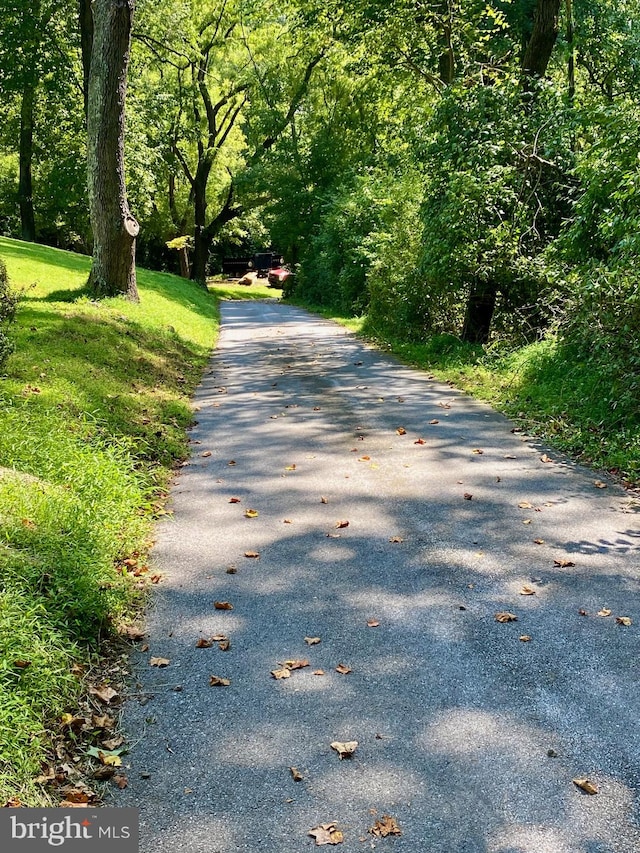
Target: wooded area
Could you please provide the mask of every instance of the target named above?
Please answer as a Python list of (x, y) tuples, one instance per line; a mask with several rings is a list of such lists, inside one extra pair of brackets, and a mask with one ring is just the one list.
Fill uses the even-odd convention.
[[(549, 0), (435, 0), (359, 0), (348, 5), (312, 0), (190, 2), (139, 0), (135, 11), (130, 62), (126, 140), (127, 202), (122, 174), (117, 203), (129, 252), (138, 226), (137, 259), (148, 268), (177, 269), (177, 256), (165, 243), (186, 236), (192, 249), (191, 276), (203, 283), (224, 257), (273, 246), (296, 268), (296, 297), (308, 303), (367, 316), (370, 330), (409, 341), (446, 333), (479, 345), (504, 340), (519, 344), (556, 333), (584, 359), (604, 353), (611, 376), (611, 406), (636, 409), (640, 367), (638, 253), (640, 23), (636, 2)], [(0, 38), (0, 232), (90, 254), (93, 247), (87, 190), (85, 105), (91, 118), (90, 58), (93, 29), (88, 3), (2, 0), (3, 29)], [(106, 9), (133, 11), (133, 2), (95, 2), (95, 15)], [(106, 68), (104, 52), (95, 64)]]

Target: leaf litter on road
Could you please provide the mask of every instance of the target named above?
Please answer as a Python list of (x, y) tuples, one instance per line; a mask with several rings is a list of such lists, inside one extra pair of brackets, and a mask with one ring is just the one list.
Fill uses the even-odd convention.
[(336, 822), (328, 822), (317, 826), (308, 831), (308, 835), (314, 837), (316, 842), (316, 846), (329, 845), (336, 845), (344, 841), (344, 835), (337, 827)]

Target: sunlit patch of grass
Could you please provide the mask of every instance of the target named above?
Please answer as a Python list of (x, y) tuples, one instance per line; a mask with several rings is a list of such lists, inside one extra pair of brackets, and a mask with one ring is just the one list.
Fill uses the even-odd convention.
[(269, 287), (265, 279), (256, 279), (251, 285), (239, 285), (237, 281), (220, 278), (221, 279), (213, 278), (208, 281), (209, 290), (216, 296), (221, 299), (236, 300), (241, 300), (246, 299), (251, 300), (280, 298), (283, 295), (281, 289)]
[(85, 291), (90, 259), (45, 247), (0, 239), (0, 254), (5, 260), (13, 287), (23, 292), (16, 323), (10, 330), (17, 346), (0, 381), (0, 692), (0, 804), (13, 795), (33, 804), (47, 800), (44, 792), (34, 783), (48, 740), (47, 731), (61, 711), (72, 708), (81, 686), (71, 672), (71, 664), (92, 654), (132, 604), (137, 592), (117, 568), (123, 558), (147, 548), (154, 509), (175, 465), (187, 452), (186, 429), (193, 420), (190, 399), (215, 340), (218, 318), (217, 301), (194, 283), (169, 275), (138, 270), (140, 305), (117, 299), (92, 302)]

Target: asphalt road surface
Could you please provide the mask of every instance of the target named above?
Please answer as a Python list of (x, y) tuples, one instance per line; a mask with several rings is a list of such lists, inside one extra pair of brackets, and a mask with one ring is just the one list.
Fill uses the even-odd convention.
[[(321, 825), (340, 853), (374, 849), (399, 853), (632, 853), (640, 850), (639, 625), (640, 533), (636, 503), (618, 487), (529, 440), (490, 408), (370, 348), (337, 326), (276, 302), (224, 302), (221, 341), (194, 401), (198, 423), (192, 432), (192, 456), (175, 481), (172, 498), (173, 518), (160, 524), (152, 564), (163, 575), (148, 616), (148, 652), (137, 651), (124, 723), (133, 746), (126, 759), (129, 786), (113, 793), (113, 805), (141, 807), (141, 853), (305, 853), (324, 838), (307, 834)], [(343, 759), (331, 744), (358, 741), (356, 750)], [(572, 780), (588, 780), (597, 794), (580, 789)], [(518, 621), (496, 621), (499, 613), (512, 613)], [(151, 666), (151, 657), (169, 660), (164, 667)], [(212, 676), (231, 683), (209, 685)]]

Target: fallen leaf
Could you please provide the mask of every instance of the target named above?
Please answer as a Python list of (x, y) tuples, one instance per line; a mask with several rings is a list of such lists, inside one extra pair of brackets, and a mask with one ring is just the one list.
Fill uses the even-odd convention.
[(229, 566), (226, 570), (226, 573), (232, 575), (237, 573), (237, 567), (232, 565), (233, 566)]
[(104, 703), (109, 704), (115, 700), (118, 696), (118, 693), (114, 689), (107, 685), (102, 685), (98, 687), (90, 687), (88, 692), (92, 695), (94, 695)]
[(632, 619), (629, 617), (623, 616), (620, 616), (616, 617), (616, 623), (627, 627), (632, 625)]
[(464, 499), (467, 500), (472, 500), (473, 495), (471, 493), (465, 492), (463, 495)]
[(511, 454), (507, 454), (502, 457), (505, 459), (514, 460), (518, 458), (515, 455)]
[(396, 544), (402, 543), (404, 541), (402, 537), (398, 536), (394, 536), (389, 539), (390, 544), (391, 543)]
[(341, 529), (345, 528), (349, 526), (349, 521), (343, 520), (336, 522), (335, 527), (337, 529)]
[(352, 672), (351, 668), (347, 665), (340, 663), (336, 668), (336, 672), (340, 673), (341, 674), (347, 674), (351, 672)]
[(303, 781), (304, 777), (296, 767), (289, 767), (293, 780), (296, 782)]
[(148, 643), (144, 643), (140, 648), (141, 653), (145, 653), (149, 651), (150, 647)]
[(358, 741), (352, 741), (350, 742), (333, 742), (330, 744), (331, 748), (338, 752), (340, 759), (351, 758), (358, 746)]
[(93, 725), (97, 728), (107, 729), (112, 729), (115, 724), (115, 719), (106, 715), (92, 715), (91, 721)]
[(112, 738), (102, 741), (102, 746), (111, 752), (118, 749), (125, 741), (124, 736), (117, 736)]
[(162, 668), (168, 666), (170, 663), (170, 659), (165, 658), (161, 657), (151, 657), (149, 664), (152, 666)]
[(271, 671), (271, 675), (277, 680), (285, 679), (291, 677), (291, 670), (285, 667)]
[(211, 456), (212, 454), (212, 452), (208, 450), (202, 453), (201, 456), (206, 458)]
[(13, 665), (17, 668), (21, 669), (25, 669), (31, 666), (31, 660), (18, 659), (13, 661)]
[(341, 534), (328, 532), (330, 533), (327, 533), (327, 538), (331, 538), (336, 539), (341, 538)]
[(396, 430), (396, 433), (401, 436), (404, 435), (406, 435), (406, 429), (402, 427), (398, 427)]
[(367, 621), (367, 626), (371, 628), (377, 627), (380, 625), (379, 621), (373, 618), (372, 618)]
[(336, 822), (330, 822), (318, 826), (308, 831), (308, 835), (314, 837), (316, 842), (316, 846), (329, 845), (336, 845), (344, 841), (344, 836), (342, 832), (336, 828)]
[(229, 467), (230, 466), (234, 466), (236, 465), (236, 461), (235, 460), (231, 460), (227, 463)]
[(325, 675), (325, 671), (321, 669), (318, 669), (313, 671), (313, 675), (318, 676), (323, 676)]
[(145, 631), (138, 627), (129, 625), (127, 626), (122, 626), (119, 630), (120, 635), (124, 636), (133, 641), (137, 641), (143, 639), (145, 635)]
[(599, 480), (595, 480), (597, 481), (594, 481), (594, 486), (599, 489), (605, 489), (608, 487), (607, 484)]
[(162, 579), (162, 575), (160, 574), (155, 574), (150, 577), (151, 584), (158, 584)]
[(229, 686), (231, 682), (229, 679), (211, 675), (209, 681), (210, 686)]
[(367, 455), (365, 455), (363, 456), (358, 458), (358, 461), (370, 461), (371, 459), (371, 457)]
[(418, 438), (415, 442), (414, 440), (414, 444), (421, 445), (427, 444), (426, 443), (426, 439), (425, 441), (423, 438)]
[(228, 651), (230, 648), (230, 641), (229, 639), (225, 639), (218, 642), (218, 646), (221, 651)]
[(529, 586), (525, 585), (520, 591), (520, 595), (531, 596), (529, 595), (534, 595), (536, 594), (536, 590)]
[(526, 525), (528, 525), (532, 523), (532, 520), (530, 519), (524, 519), (522, 523)]
[(322, 638), (318, 637), (305, 637), (304, 640), (307, 645), (312, 646), (320, 643)]
[(572, 780), (575, 785), (579, 788), (585, 792), (590, 795), (594, 795), (598, 793), (598, 788), (587, 778), (576, 778)]
[(528, 501), (522, 501), (518, 503), (518, 507), (524, 509), (528, 509), (533, 508), (533, 504), (532, 504)]
[(213, 646), (213, 642), (210, 640), (203, 638), (199, 638), (196, 643), (196, 648), (209, 648)]
[(220, 633), (221, 634), (216, 634), (209, 638), (213, 642), (223, 642), (227, 640), (228, 639), (227, 635)]
[(533, 539), (534, 543), (540, 545), (545, 544), (545, 540), (541, 539)]
[(287, 466), (285, 468), (286, 471), (292, 471), (296, 470), (296, 465), (294, 464)]
[(89, 801), (90, 797), (88, 793), (79, 789), (72, 789), (65, 789), (65, 800), (69, 803), (77, 805), (80, 804), (86, 805)]
[(582, 616), (588, 616), (588, 612), (586, 610), (582, 609), (581, 609), (577, 612)]
[(214, 608), (217, 610), (222, 610), (229, 611), (234, 609), (232, 604), (227, 601), (214, 601)]
[(109, 754), (99, 751), (98, 757), (102, 764), (106, 766), (113, 767), (118, 767), (122, 766), (122, 759), (117, 755)]
[(257, 510), (253, 509), (246, 509), (244, 513), (245, 517), (250, 518), (254, 518), (258, 517), (259, 513)]
[(530, 642), (532, 638), (528, 635), (523, 635), (519, 637), (519, 640), (523, 642)]
[(310, 665), (308, 659), (296, 659), (292, 660), (286, 660), (283, 665), (290, 670), (295, 670), (304, 668)]
[(117, 774), (119, 775), (114, 775), (112, 781), (118, 788), (122, 790), (128, 787), (128, 779), (126, 775), (122, 774)]
[(289, 519), (283, 519), (283, 523), (286, 524), (290, 524), (293, 522)]
[(559, 559), (561, 560), (554, 560), (554, 566), (562, 568), (574, 567), (575, 563), (569, 560)]
[(429, 421), (430, 426), (431, 425), (434, 425), (439, 424), (439, 420), (437, 419), (433, 419)]
[(236, 504), (241, 503), (241, 499), (237, 497), (231, 497), (228, 502), (232, 504)]
[(544, 463), (550, 463), (554, 461), (546, 454), (543, 454), (540, 458), (540, 460)]
[(472, 453), (478, 455), (483, 455), (485, 451), (479, 448), (477, 448), (472, 451)]
[(598, 610), (597, 616), (604, 617), (608, 617), (612, 615), (612, 611), (609, 609), (604, 608), (599, 611)]
[(259, 552), (252, 551), (248, 551), (243, 553), (245, 558), (253, 559), (257, 559), (261, 556)]
[(399, 836), (403, 835), (394, 817), (387, 815), (383, 815), (380, 819), (376, 820), (375, 825), (368, 831), (376, 837)]
[(501, 623), (505, 623), (517, 621), (518, 617), (516, 615), (509, 612), (499, 612), (495, 614), (495, 621)]

